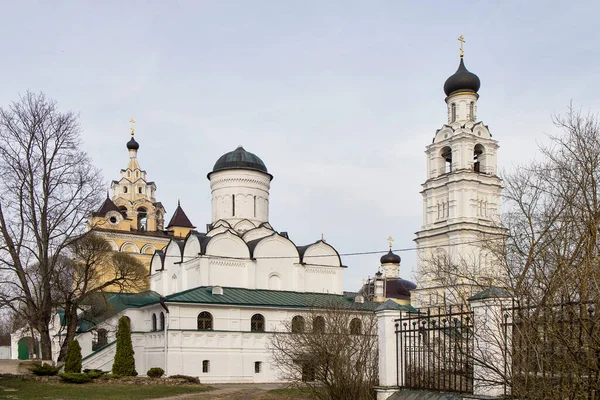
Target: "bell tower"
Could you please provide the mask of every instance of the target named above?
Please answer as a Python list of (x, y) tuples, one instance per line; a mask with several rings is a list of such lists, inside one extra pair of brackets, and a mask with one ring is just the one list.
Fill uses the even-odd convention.
[(504, 231), (500, 224), (500, 199), (502, 180), (497, 174), (497, 159), (498, 143), (492, 136), (487, 126), (477, 119), (477, 103), (479, 99), (480, 78), (466, 69), (463, 57), (461, 35), (461, 55), (457, 71), (445, 81), (444, 88), (447, 111), (447, 123), (437, 130), (431, 144), (426, 147), (426, 181), (422, 184), (423, 212), (423, 223), (415, 238), (418, 253), (417, 270), (417, 289), (414, 293), (415, 306), (434, 306), (456, 302), (456, 292), (468, 297), (475, 281), (480, 285), (498, 276), (489, 255), (482, 245), (492, 237), (497, 240)]
[(165, 210), (161, 203), (156, 201), (155, 195), (156, 187), (156, 183), (147, 181), (147, 175), (146, 171), (141, 169), (137, 157), (137, 153), (139, 149), (139, 144), (135, 139), (135, 132), (134, 125), (135, 121), (131, 118), (131, 138), (126, 145), (129, 155), (129, 160), (126, 168), (120, 171), (121, 179), (112, 181), (111, 186), (112, 201), (116, 204), (130, 223), (129, 230), (134, 231), (150, 231), (148, 232), (161, 231), (164, 229), (164, 220)]

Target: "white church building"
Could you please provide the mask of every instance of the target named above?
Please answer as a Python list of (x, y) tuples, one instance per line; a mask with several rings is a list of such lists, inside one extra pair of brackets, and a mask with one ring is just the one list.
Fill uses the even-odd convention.
[(205, 233), (197, 232), (179, 205), (169, 225), (190, 231), (184, 238), (173, 237), (163, 250), (156, 251), (150, 265), (150, 291), (137, 294), (113, 294), (107, 296), (108, 310), (113, 314), (112, 318), (84, 321), (80, 329), (87, 332), (78, 335), (84, 357), (83, 368), (111, 370), (116, 348), (115, 341), (117, 318), (124, 315), (130, 319), (137, 372), (143, 375), (150, 367), (162, 367), (168, 375), (181, 374), (200, 377), (203, 382), (278, 382), (277, 372), (270, 360), (269, 339), (273, 331), (283, 330), (285, 322), (312, 309), (334, 304), (350, 306), (371, 313), (376, 304), (343, 295), (343, 276), (345, 268), (336, 249), (321, 239), (307, 245), (296, 245), (285, 232), (277, 232), (269, 223), (269, 191), (272, 177), (261, 158), (239, 147), (218, 159), (208, 176), (212, 195), (212, 219)]
[[(458, 71), (447, 80), (445, 86), (448, 119), (426, 148), (426, 180), (423, 185), (423, 223), (416, 235), (418, 257), (417, 286), (399, 278), (400, 258), (391, 252), (381, 258), (382, 267), (375, 280), (364, 285), (359, 296), (345, 296), (343, 286), (344, 266), (336, 249), (321, 239), (306, 245), (295, 244), (286, 232), (276, 231), (269, 222), (270, 187), (273, 177), (259, 157), (240, 147), (220, 157), (208, 175), (212, 197), (210, 222), (205, 232), (197, 232), (179, 204), (167, 227), (174, 231), (164, 248), (154, 252), (150, 264), (150, 290), (142, 293), (106, 294), (107, 311), (111, 316), (82, 321), (78, 337), (84, 357), (83, 368), (110, 370), (114, 359), (117, 319), (124, 315), (130, 319), (137, 372), (143, 375), (151, 367), (161, 367), (170, 375), (181, 374), (199, 377), (205, 383), (232, 382), (279, 382), (276, 366), (272, 365), (268, 345), (272, 332), (282, 330), (285, 323), (310, 310), (334, 303), (370, 313), (384, 301), (395, 310), (414, 311), (413, 307), (438, 305), (447, 292), (429, 266), (431, 260), (469, 261), (469, 265), (486, 266), (490, 261), (477, 244), (486, 235), (497, 235), (503, 232), (499, 224), (501, 181), (496, 172), (498, 141), (493, 139), (487, 126), (477, 119), (479, 78), (467, 70), (461, 55)], [(127, 145), (131, 157), (136, 157), (139, 144), (133, 139)], [(118, 208), (108, 200), (102, 207), (117, 212)], [(60, 336), (56, 336), (52, 348), (58, 353)], [(163, 214), (158, 218), (150, 212), (147, 218), (156, 218), (161, 228)], [(13, 339), (13, 355), (18, 350)], [(119, 184), (112, 187), (114, 197)], [(486, 275), (490, 268), (480, 268)], [(127, 210), (131, 218), (135, 211)]]

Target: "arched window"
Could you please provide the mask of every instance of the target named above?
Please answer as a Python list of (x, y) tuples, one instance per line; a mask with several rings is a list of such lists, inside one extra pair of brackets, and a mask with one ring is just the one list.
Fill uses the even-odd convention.
[(152, 316), (152, 331), (157, 331), (157, 319), (156, 314), (153, 313)]
[(444, 162), (444, 166), (443, 173), (447, 173), (452, 172), (452, 150), (450, 147), (446, 146), (441, 151), (441, 157), (443, 158)]
[(235, 216), (235, 211), (236, 213), (235, 206), (235, 195), (232, 195), (232, 216)]
[(137, 209), (138, 215), (138, 229), (139, 231), (143, 231), (147, 230), (147, 210), (145, 207), (141, 207)]
[(350, 323), (350, 334), (353, 335), (360, 335), (362, 332), (362, 323), (360, 319), (358, 318), (353, 318)]
[(160, 315), (160, 330), (163, 331), (164, 331), (165, 327), (165, 316), (163, 312), (161, 312)]
[(484, 172), (481, 164), (483, 160), (482, 161), (482, 156), (484, 152), (484, 148), (481, 144), (477, 144), (474, 148), (473, 164), (473, 168), (475, 172)]
[(125, 193), (125, 195), (128, 191), (128, 190), (127, 186), (123, 186), (123, 193)]
[(213, 328), (213, 319), (212, 315), (208, 312), (203, 311), (199, 314), (197, 318), (198, 330), (212, 330)]
[(303, 362), (302, 365), (301, 375), (302, 382), (311, 382), (315, 381), (316, 377), (316, 369), (313, 363), (311, 362)]
[(305, 321), (303, 317), (301, 316), (294, 316), (292, 319), (291, 327), (292, 329), (292, 333), (303, 333), (305, 328)]
[(456, 103), (452, 103), (451, 106), (451, 122), (455, 122), (457, 117)]
[(142, 187), (138, 187), (138, 193), (141, 194), (142, 194)]
[(254, 332), (264, 332), (265, 330), (265, 321), (264, 317), (260, 314), (254, 314), (251, 318), (251, 331)]
[(97, 336), (98, 338), (97, 343), (97, 347), (99, 347), (104, 346), (108, 344), (108, 337), (107, 330), (102, 328), (97, 330)]
[(125, 317), (126, 320), (128, 325), (129, 325), (130, 331), (132, 330), (132, 326), (130, 317), (126, 316)]
[(324, 333), (325, 331), (325, 320), (322, 316), (318, 316), (314, 318), (313, 323), (313, 333)]
[(470, 113), (469, 118), (471, 121), (475, 121), (475, 103), (472, 101), (470, 104), (469, 109)]

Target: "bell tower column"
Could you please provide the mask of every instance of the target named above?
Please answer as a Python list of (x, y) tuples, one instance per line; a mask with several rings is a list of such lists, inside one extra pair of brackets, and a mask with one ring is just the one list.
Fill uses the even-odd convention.
[[(467, 70), (461, 53), (458, 70), (444, 83), (445, 99), (449, 121), (437, 131), (432, 144), (426, 147), (427, 164), (426, 181), (422, 184), (423, 208), (423, 224), (415, 239), (418, 253), (417, 270), (417, 289), (413, 298), (417, 306), (441, 305), (441, 301), (450, 302), (451, 293), (456, 291), (444, 285), (448, 280), (441, 279), (441, 274), (466, 267), (464, 277), (486, 280), (497, 275), (497, 271), (482, 267), (482, 242), (491, 236), (501, 235), (504, 231), (500, 224), (500, 199), (502, 180), (496, 174), (498, 142), (493, 139), (487, 126), (477, 119), (477, 104), (480, 81), (477, 76)], [(467, 279), (457, 279), (453, 283), (469, 290)]]

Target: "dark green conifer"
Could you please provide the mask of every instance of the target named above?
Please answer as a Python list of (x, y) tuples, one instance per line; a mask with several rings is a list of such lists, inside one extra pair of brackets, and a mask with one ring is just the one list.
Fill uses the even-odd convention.
[(127, 317), (123, 316), (119, 320), (117, 335), (116, 351), (112, 371), (113, 374), (123, 376), (136, 376), (134, 353), (131, 338), (131, 334), (129, 320)]
[(67, 353), (64, 367), (65, 373), (81, 373), (82, 363), (81, 347), (76, 339), (73, 339), (69, 344), (67, 349)]

